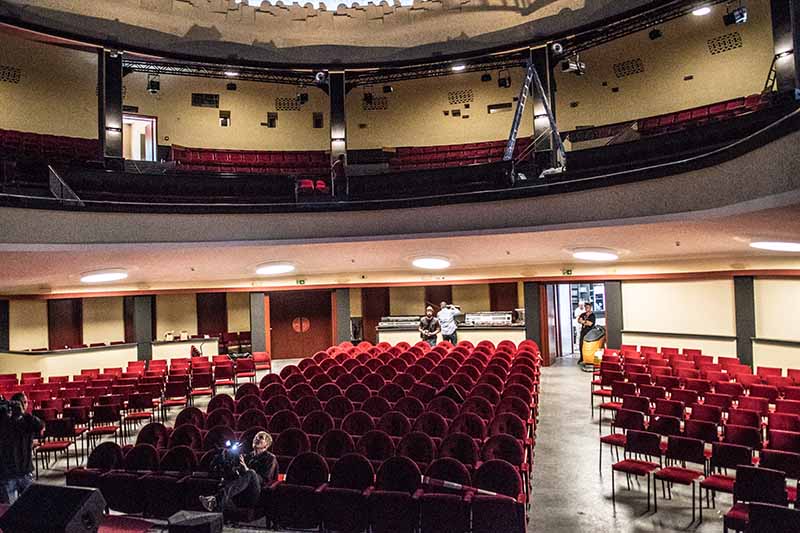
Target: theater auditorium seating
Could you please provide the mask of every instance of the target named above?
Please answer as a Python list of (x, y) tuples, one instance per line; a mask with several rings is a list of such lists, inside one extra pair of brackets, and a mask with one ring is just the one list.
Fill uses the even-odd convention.
[[(390, 168), (397, 170), (410, 170), (457, 167), (469, 165), (490, 163), (502, 160), (507, 140), (491, 141), (465, 144), (416, 147), (398, 147), (395, 156), (389, 160)], [(526, 150), (531, 142), (531, 138), (518, 138), (515, 147), (515, 156), (519, 155)]]
[(177, 162), (179, 170), (209, 172), (254, 173), (290, 175), (325, 176), (330, 175), (330, 157), (325, 151), (266, 151), (244, 150), (228, 150), (204, 148), (192, 148), (173, 145), (171, 151), (171, 159)]
[[(457, 500), (434, 512), (470, 512), (475, 524), (507, 523), (508, 531), (523, 531), (534, 445), (540, 359), (537, 345), (529, 340), (517, 346), (507, 341), (498, 344), (443, 343), (432, 349), (426, 344), (342, 344), (283, 369), (280, 374), (267, 374), (258, 385), (243, 382), (232, 396), (217, 393), (204, 411), (192, 406), (181, 411), (172, 430), (155, 421), (141, 429), (135, 447), (126, 450), (107, 443), (96, 447), (85, 468), (72, 469), (67, 475), (68, 484), (100, 487), (112, 509), (163, 517), (180, 508), (199, 509), (198, 495), (216, 493), (218, 480), (207, 471), (212, 459), (226, 440), (239, 439), (248, 450), (256, 431), (271, 431), (281, 474), (279, 480), (265, 490), (257, 508), (241, 508), (227, 517), (232, 520), (253, 520), (265, 515), (269, 525), (292, 528), (318, 528), (327, 519), (334, 523), (357, 521), (346, 509), (337, 514), (335, 502), (346, 499), (366, 510), (373, 531), (405, 531), (401, 523), (415, 529), (428, 522), (420, 498), (429, 493), (435, 501), (442, 490), (421, 483), (421, 473), (443, 477), (453, 468), (443, 468), (440, 461), (452, 461), (461, 466), (458, 480), (496, 494), (483, 496), (448, 493)], [(341, 473), (329, 478), (342, 460), (368, 470), (369, 489), (347, 489), (349, 485), (361, 487), (365, 481), (343, 479)], [(188, 363), (187, 375), (191, 380), (194, 362), (173, 361), (162, 376), (177, 376)], [(186, 389), (188, 396), (200, 390), (192, 386)]]
[[(703, 504), (702, 497), (705, 490), (707, 503), (715, 503), (717, 493), (731, 494), (735, 504), (725, 516), (725, 527), (741, 531), (747, 528), (749, 502), (797, 504), (800, 472), (800, 370), (789, 368), (785, 375), (781, 368), (758, 366), (755, 373), (750, 366), (741, 364), (738, 358), (703, 355), (700, 350), (623, 345), (620, 350), (606, 350), (597, 377), (592, 383), (592, 398), (602, 397), (601, 410), (615, 413), (610, 432), (601, 436), (599, 460), (601, 470), (604, 444), (618, 460), (619, 450), (625, 449), (625, 457), (612, 466), (615, 470), (647, 476), (648, 487), (652, 476), (655, 491), (657, 479), (696, 487), (701, 521)], [(635, 454), (648, 457), (647, 462), (632, 459)], [(774, 488), (776, 475), (779, 489)], [(755, 469), (743, 468), (757, 464)], [(653, 441), (655, 446), (642, 444)]]
[(100, 158), (100, 145), (98, 139), (90, 139), (32, 133), (0, 129), (0, 159), (28, 162), (35, 162), (44, 161), (51, 164), (67, 164)]

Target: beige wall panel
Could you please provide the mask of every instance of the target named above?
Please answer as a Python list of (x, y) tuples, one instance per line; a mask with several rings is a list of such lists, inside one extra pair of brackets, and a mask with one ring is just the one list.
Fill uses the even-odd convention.
[[(557, 91), (556, 104), (558, 125), (562, 132), (572, 130), (579, 126), (603, 125), (676, 111), (761, 92), (773, 57), (773, 47), (769, 1), (748, 2), (748, 24), (725, 27), (722, 21), (724, 5), (716, 5), (709, 16), (686, 16), (659, 26), (664, 36), (656, 40), (649, 40), (649, 29), (598, 47), (581, 54), (581, 61), (586, 63), (586, 73), (582, 76), (556, 71)], [(743, 47), (713, 55), (709, 51), (708, 40), (738, 31)], [(614, 64), (642, 58), (644, 72), (616, 78)], [(694, 76), (690, 81), (684, 81), (685, 76)], [(611, 91), (618, 86), (619, 92)]]
[(14, 350), (24, 350), (48, 347), (49, 343), (48, 334), (47, 302), (42, 300), (9, 300), (9, 349)]
[[(309, 94), (309, 100), (299, 111), (276, 111), (276, 97), (295, 99), (299, 91), (298, 87), (244, 81), (173, 76), (166, 75), (160, 76), (160, 94), (152, 95), (146, 91), (147, 77), (140, 73), (132, 73), (125, 78), (126, 96), (124, 104), (138, 106), (140, 114), (157, 116), (158, 144), (173, 144), (191, 147), (252, 150), (329, 150), (329, 99), (321, 90), (310, 86), (302, 90)], [(219, 94), (219, 108), (192, 107), (191, 93)], [(323, 112), (325, 126), (320, 129), (312, 128), (312, 112)], [(229, 127), (220, 127), (218, 112), (222, 110), (231, 111), (231, 123)], [(277, 112), (279, 117), (275, 129), (260, 125), (267, 121), (267, 112)], [(237, 91), (225, 90), (228, 83), (236, 83)]]
[(639, 346), (655, 346), (659, 348), (666, 347), (701, 349), (703, 354), (717, 356), (733, 357), (737, 356), (736, 344), (736, 340), (713, 340), (701, 339), (690, 337), (682, 337), (650, 335), (644, 335), (622, 334), (622, 344), (629, 344)]
[(635, 332), (735, 336), (735, 319), (733, 282), (729, 279), (723, 280), (666, 282), (661, 281), (649, 282), (622, 282), (623, 318), (623, 328), (628, 331)]
[(227, 303), (228, 325), (228, 330), (232, 332), (247, 331), (251, 331), (250, 314), (250, 297), (249, 293), (243, 292), (230, 292), (226, 294)]
[(761, 338), (779, 340), (800, 341), (800, 330), (793, 319), (794, 312), (800, 300), (800, 280), (776, 279), (756, 279), (754, 283), (756, 330), (756, 337)]
[(0, 353), (0, 373), (38, 371), (42, 372), (43, 377), (79, 374), (81, 369), (98, 368), (126, 367), (129, 361), (137, 360), (137, 349), (135, 345), (126, 345), (117, 347), (92, 350), (83, 350), (71, 353), (67, 351), (53, 355), (27, 355)]
[(420, 316), (424, 315), (425, 309), (425, 291), (423, 286), (417, 287), (390, 287), (390, 311), (392, 316)]
[(215, 337), (214, 339), (192, 339), (188, 341), (159, 342), (152, 345), (152, 359), (167, 359), (183, 357), (189, 357), (191, 353), (191, 347), (194, 346), (206, 356), (211, 356), (219, 354), (219, 345), (218, 341)]
[(349, 288), (350, 298), (350, 317), (362, 317), (362, 289), (358, 288)]
[(463, 313), (489, 311), (490, 307), (489, 284), (471, 284), (469, 285), (454, 285), (452, 288), (452, 303), (461, 306)]
[(75, 51), (25, 40), (3, 33), (0, 37), (0, 65), (20, 69), (19, 83), (0, 83), (0, 128), (37, 133), (98, 139), (96, 86), (97, 78), (97, 56), (92, 53)]
[[(386, 147), (437, 145), (466, 143), (504, 139), (508, 137), (516, 105), (515, 101), (525, 72), (521, 69), (511, 69), (512, 85), (508, 88), (498, 88), (496, 71), (492, 72), (492, 82), (480, 82), (481, 73), (467, 73), (450, 76), (398, 82), (392, 83), (393, 93), (384, 94), (380, 85), (369, 88), (376, 98), (387, 98), (387, 109), (367, 111), (363, 107), (364, 88), (358, 88), (348, 93), (346, 104), (348, 148), (371, 149)], [(466, 109), (464, 103), (452, 104), (448, 102), (448, 92), (471, 91), (474, 98)], [(527, 105), (518, 136), (530, 136), (532, 129), (532, 107)], [(487, 105), (499, 103), (512, 103), (511, 111), (492, 114), (487, 113)], [(452, 117), (452, 110), (460, 110), (461, 117)], [(445, 110), (449, 112), (449, 116), (443, 115)]]
[(124, 326), (123, 297), (111, 297), (107, 298), (83, 298), (83, 343), (88, 344), (101, 342), (108, 343), (115, 341), (124, 340)]
[(783, 346), (754, 342), (753, 347), (753, 362), (754, 368), (759, 366), (778, 367), (785, 369), (790, 368), (796, 369), (800, 367), (800, 347), (796, 346)]
[(197, 334), (197, 319), (196, 298), (196, 294), (176, 294), (174, 295), (156, 295), (156, 315), (157, 325), (155, 335), (155, 339), (162, 340), (166, 331), (173, 331), (177, 337), (182, 330), (186, 330), (189, 335)]

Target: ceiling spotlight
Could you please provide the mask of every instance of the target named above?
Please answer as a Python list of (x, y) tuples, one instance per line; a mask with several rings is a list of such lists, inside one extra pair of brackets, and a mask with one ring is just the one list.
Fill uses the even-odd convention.
[(488, 82), (492, 80), (492, 78), (491, 74), (487, 72), (487, 73), (482, 74), (481, 78), (481, 82)]
[(562, 73), (572, 73), (576, 75), (581, 76), (585, 74), (586, 68), (586, 64), (580, 61), (579, 55), (575, 55), (574, 57), (561, 61), (560, 65)]
[(459, 65), (453, 65), (450, 69), (454, 72), (461, 72), (465, 70), (466, 69), (466, 65), (462, 64), (457, 64)]
[(800, 252), (800, 242), (790, 242), (768, 241), (758, 241), (750, 243), (750, 246), (757, 249), (781, 252), (792, 252), (796, 253)]
[(663, 35), (662, 31), (658, 29), (654, 29), (650, 31), (648, 35), (651, 40), (656, 40), (662, 37)]
[(413, 260), (412, 265), (417, 268), (429, 270), (439, 270), (446, 269), (452, 265), (448, 259), (441, 257), (421, 257)]
[(238, 77), (239, 75), (239, 73), (234, 71), (225, 71), (224, 74), (227, 77)]
[(128, 273), (125, 269), (119, 268), (112, 269), (107, 269), (88, 272), (82, 274), (80, 280), (83, 283), (102, 283), (122, 280), (128, 278)]
[(708, 15), (711, 11), (711, 7), (707, 6), (703, 6), (697, 8), (692, 11), (692, 15), (697, 16), (704, 16)]
[(160, 90), (160, 78), (158, 74), (148, 74), (147, 79), (146, 89), (149, 94), (154, 95), (159, 94)]
[(328, 82), (328, 78), (327, 73), (323, 71), (320, 71), (315, 74), (314, 82), (318, 85), (323, 85), (327, 83)]
[(748, 19), (748, 12), (746, 6), (741, 6), (726, 13), (723, 17), (723, 21), (726, 27), (727, 26), (742, 24), (746, 23)]
[(393, 88), (391, 85), (384, 85), (382, 89), (383, 93), (385, 94), (392, 93), (394, 89)]
[(578, 249), (573, 252), (573, 257), (576, 259), (590, 261), (614, 261), (619, 258), (618, 254), (609, 249), (599, 248), (592, 248), (590, 249)]
[(296, 270), (296, 268), (294, 264), (286, 262), (273, 262), (260, 265), (256, 268), (256, 274), (261, 275), (277, 275), (290, 273)]

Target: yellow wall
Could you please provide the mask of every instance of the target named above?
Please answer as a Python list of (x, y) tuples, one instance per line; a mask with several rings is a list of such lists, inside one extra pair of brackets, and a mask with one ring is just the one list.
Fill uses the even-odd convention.
[(82, 299), (83, 313), (83, 344), (88, 344), (100, 342), (108, 343), (115, 341), (124, 340), (124, 324), (123, 301), (123, 297), (86, 298)]
[(159, 340), (163, 339), (165, 332), (172, 330), (176, 336), (180, 335), (182, 330), (186, 330), (189, 335), (197, 334), (197, 319), (196, 294), (176, 294), (174, 295), (156, 295), (156, 315), (157, 325), (154, 334), (155, 338)]
[(48, 332), (47, 302), (42, 300), (9, 300), (9, 350), (23, 350), (47, 347), (49, 343)]
[[(348, 147), (356, 149), (467, 143), (508, 138), (516, 104), (513, 100), (517, 96), (524, 73), (523, 69), (513, 69), (511, 88), (499, 88), (497, 84), (497, 71), (492, 71), (492, 82), (480, 82), (481, 73), (466, 73), (443, 77), (397, 82), (391, 84), (393, 93), (383, 94), (381, 84), (370, 88), (375, 97), (386, 97), (388, 101), (388, 110), (363, 111), (363, 97), (365, 90), (360, 87), (351, 91), (348, 95), (346, 105)], [(449, 104), (448, 91), (473, 90), (474, 101), (469, 103), (469, 110), (462, 104)], [(531, 106), (527, 106), (520, 128), (519, 136), (530, 136), (532, 128)], [(506, 102), (512, 103), (512, 111), (493, 114), (487, 114), (487, 105)], [(462, 117), (444, 116), (443, 111), (459, 109)]]
[(461, 306), (463, 313), (489, 311), (491, 306), (490, 303), (489, 288), (489, 284), (470, 284), (468, 285), (456, 285), (452, 286), (452, 303)]
[[(273, 129), (261, 125), (267, 118), (267, 112), (276, 112), (275, 97), (295, 98), (300, 90), (293, 86), (239, 81), (232, 79), (210, 79), (164, 75), (160, 76), (160, 94), (153, 96), (146, 91), (147, 77), (141, 73), (133, 73), (125, 77), (126, 105), (138, 106), (140, 114), (157, 116), (158, 144), (174, 144), (193, 147), (260, 150), (329, 150), (329, 99), (321, 90), (314, 87), (302, 89), (309, 94), (309, 101), (298, 111), (278, 111), (277, 127)], [(191, 107), (191, 93), (210, 93), (220, 95), (219, 108)], [(324, 127), (318, 130), (312, 127), (312, 112), (324, 112)], [(231, 126), (220, 127), (219, 110), (231, 111)], [(236, 83), (237, 91), (225, 90), (228, 83)]]
[(421, 286), (415, 287), (390, 287), (390, 314), (394, 316), (422, 316), (425, 312), (425, 289)]
[[(578, 126), (603, 125), (690, 108), (762, 91), (774, 55), (769, 1), (747, 2), (749, 19), (746, 24), (729, 27), (723, 25), (724, 4), (716, 5), (710, 15), (701, 17), (689, 15), (657, 27), (664, 33), (660, 39), (649, 40), (649, 29), (581, 53), (581, 61), (586, 63), (586, 74), (582, 76), (556, 71), (557, 93), (556, 101), (558, 126), (563, 131), (573, 130)], [(715, 55), (709, 53), (707, 41), (730, 32), (740, 32), (743, 47)], [(640, 57), (644, 64), (644, 72), (617, 79), (612, 65)], [(684, 76), (693, 76), (692, 81), (684, 81)], [(577, 107), (570, 107), (571, 102), (579, 102)], [(612, 93), (613, 87), (618, 87), (620, 92)]]
[(694, 337), (661, 336), (657, 335), (636, 335), (624, 333), (622, 336), (622, 343), (638, 346), (654, 346), (660, 349), (664, 347), (700, 349), (703, 354), (718, 356), (733, 357), (737, 356), (736, 344), (736, 340), (717, 340), (701, 339)]
[(753, 345), (753, 367), (764, 366), (786, 368), (791, 368), (795, 369), (800, 368), (800, 347), (794, 346), (760, 343), (756, 341)]
[(736, 336), (733, 281), (729, 279), (723, 280), (665, 282), (667, 281), (637, 282), (622, 282), (623, 329), (636, 332)]
[(247, 331), (251, 331), (249, 293), (243, 292), (230, 292), (226, 294), (227, 302), (228, 330), (232, 332)]
[(98, 137), (96, 84), (97, 78), (97, 56), (91, 53), (75, 51), (25, 40), (2, 33), (0, 37), (0, 65), (21, 69), (19, 83), (0, 83), (0, 128), (5, 129), (96, 139)]
[(349, 289), (350, 297), (350, 317), (362, 317), (362, 289), (358, 288), (359, 289)]

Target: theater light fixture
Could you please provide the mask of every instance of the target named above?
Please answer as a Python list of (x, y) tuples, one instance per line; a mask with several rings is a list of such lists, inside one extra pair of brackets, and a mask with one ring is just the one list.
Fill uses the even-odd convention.
[(454, 72), (461, 72), (465, 70), (466, 69), (466, 65), (462, 64), (457, 64), (459, 65), (453, 65), (450, 69)]
[(443, 257), (420, 257), (412, 260), (412, 265), (417, 268), (428, 270), (440, 270), (445, 269), (451, 266), (451, 262), (447, 259)]
[(727, 26), (742, 24), (746, 23), (748, 19), (748, 12), (746, 7), (741, 6), (728, 12), (723, 16), (723, 21), (726, 27)]
[(753, 248), (764, 250), (782, 252), (789, 252), (800, 253), (800, 242), (791, 242), (769, 241), (756, 241), (749, 244)]
[(708, 15), (711, 11), (711, 7), (707, 6), (702, 6), (697, 8), (692, 11), (692, 15), (697, 16), (703, 16)]
[(111, 269), (107, 269), (88, 272), (82, 274), (80, 280), (83, 283), (102, 283), (122, 280), (128, 278), (128, 273), (125, 269), (119, 268), (115, 268)]
[(225, 71), (224, 74), (227, 77), (238, 77), (239, 75), (239, 73), (234, 71)]
[(277, 275), (290, 273), (296, 270), (296, 268), (294, 264), (287, 262), (273, 262), (260, 265), (256, 268), (256, 274), (261, 275)]
[(607, 261), (616, 261), (619, 257), (617, 253), (611, 250), (603, 248), (585, 248), (583, 249), (575, 249), (572, 256), (576, 259), (590, 261), (596, 261), (600, 262)]

